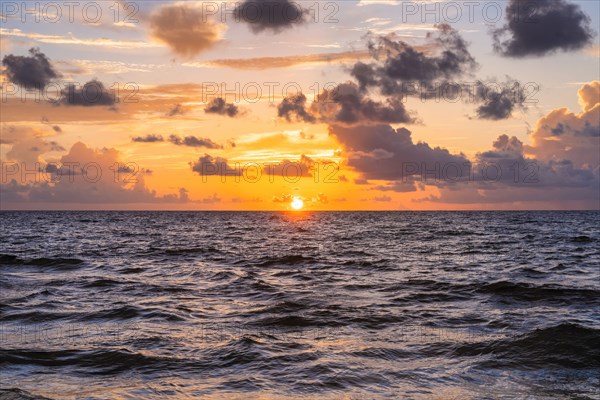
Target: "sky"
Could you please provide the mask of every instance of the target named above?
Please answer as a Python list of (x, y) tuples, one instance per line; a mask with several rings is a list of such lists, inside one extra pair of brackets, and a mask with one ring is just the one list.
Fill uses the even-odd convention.
[(0, 128), (0, 209), (249, 210), (449, 210), (600, 209), (600, 3), (593, 1), (556, 0), (450, 1), (353, 0), (335, 1), (246, 0), (234, 1), (127, 2), (113, 0), (72, 2), (2, 2), (0, 10), (1, 107)]

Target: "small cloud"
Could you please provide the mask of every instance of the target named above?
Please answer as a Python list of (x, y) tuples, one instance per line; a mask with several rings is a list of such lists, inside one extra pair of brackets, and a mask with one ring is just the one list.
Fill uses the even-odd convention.
[(202, 12), (201, 8), (191, 4), (177, 3), (160, 7), (149, 19), (151, 35), (158, 40), (167, 44), (174, 53), (185, 58), (191, 58), (215, 46), (221, 39), (226, 27), (225, 25), (216, 23)]
[(389, 196), (385, 195), (381, 196), (377, 196), (373, 197), (373, 201), (378, 202), (391, 202), (392, 200), (393, 199)]
[(220, 203), (222, 199), (215, 193), (213, 193), (213, 195), (209, 197), (204, 198), (197, 201), (198, 202), (204, 204), (211, 204)]
[(183, 115), (185, 112), (181, 104), (176, 104), (173, 108), (166, 113), (166, 116), (169, 117), (173, 117), (179, 115)]
[(97, 80), (93, 80), (86, 83), (79, 90), (76, 84), (68, 84), (61, 92), (61, 98), (55, 103), (70, 106), (84, 106), (88, 107), (95, 106), (115, 106), (117, 98), (106, 89), (103, 83)]
[(37, 48), (31, 48), (29, 51), (30, 56), (24, 56), (6, 55), (2, 60), (2, 64), (5, 68), (5, 73), (9, 81), (24, 88), (41, 90), (54, 79), (60, 77), (60, 74), (56, 72), (46, 55)]
[(564, 0), (531, 0), (527, 1), (519, 0), (510, 0), (506, 10), (506, 20), (509, 22), (500, 28), (492, 30), (495, 51), (505, 56), (518, 58), (530, 56), (543, 56), (560, 50), (569, 51), (581, 49), (591, 44), (595, 33), (590, 26), (591, 20), (578, 5)]
[(198, 147), (203, 147), (213, 149), (221, 149), (224, 147), (220, 145), (207, 138), (198, 138), (194, 136), (188, 136), (181, 138), (175, 135), (169, 135), (168, 141), (174, 144), (179, 146)]
[(271, 200), (275, 203), (290, 203), (294, 200), (293, 199), (294, 196), (290, 194), (283, 194), (280, 196), (274, 196)]
[(239, 109), (235, 104), (231, 103), (226, 103), (225, 99), (219, 97), (211, 100), (207, 105), (204, 110), (207, 113), (217, 114), (222, 115), (226, 115), (230, 117), (236, 117), (239, 113)]
[(227, 159), (220, 157), (213, 157), (208, 154), (201, 157), (195, 162), (190, 162), (190, 164), (192, 171), (197, 173), (201, 176), (240, 176), (242, 172), (241, 172), (240, 168), (232, 168), (228, 163)]
[(279, 33), (284, 30), (305, 23), (309, 11), (302, 8), (298, 2), (287, 0), (245, 0), (237, 4), (234, 12), (236, 17), (249, 25), (252, 33), (259, 33), (267, 30), (275, 33)]
[(163, 142), (164, 140), (162, 136), (160, 135), (153, 134), (149, 134), (145, 136), (140, 136), (134, 137), (132, 138), (132, 142), (144, 143), (148, 143)]

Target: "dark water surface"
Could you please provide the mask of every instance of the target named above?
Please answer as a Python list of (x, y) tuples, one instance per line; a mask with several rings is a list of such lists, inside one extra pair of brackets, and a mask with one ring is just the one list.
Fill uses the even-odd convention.
[(0, 251), (0, 388), (16, 387), (57, 399), (280, 398), (351, 399), (407, 398), (424, 399), (600, 399), (600, 212), (350, 212), (346, 213), (58, 212), (2, 212)]

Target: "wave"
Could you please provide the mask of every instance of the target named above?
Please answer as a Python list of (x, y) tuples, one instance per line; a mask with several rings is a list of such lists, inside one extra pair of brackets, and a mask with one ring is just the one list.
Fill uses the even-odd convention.
[(504, 300), (574, 304), (600, 305), (600, 290), (588, 288), (576, 288), (559, 285), (549, 284), (534, 285), (529, 283), (505, 281), (499, 281), (491, 283), (469, 283), (463, 284), (425, 279), (412, 279), (392, 284), (376, 289), (380, 292), (399, 293), (407, 293), (392, 300), (396, 302), (408, 302), (412, 300), (422, 302), (445, 301), (456, 301), (472, 299), (479, 294), (494, 296)]
[(213, 247), (190, 247), (192, 248), (187, 248), (165, 249), (163, 253), (172, 256), (185, 255), (196, 254), (219, 253), (221, 252), (217, 248)]
[(84, 288), (89, 288), (108, 287), (112, 287), (124, 284), (126, 284), (126, 282), (118, 281), (111, 279), (104, 278), (100, 278), (86, 283), (81, 286)]
[(491, 356), (480, 363), (481, 366), (492, 368), (514, 367), (527, 369), (532, 368), (561, 368), (584, 369), (600, 368), (600, 330), (571, 323), (565, 323), (554, 326), (535, 330), (529, 333), (505, 339), (489, 342), (461, 345), (453, 352), (458, 356), (480, 357), (484, 355)]
[(572, 238), (571, 239), (572, 242), (581, 243), (590, 243), (595, 241), (594, 239), (588, 236), (584, 235), (580, 235)]
[(104, 320), (125, 320), (137, 318), (143, 318), (144, 320), (159, 319), (171, 322), (182, 321), (186, 319), (177, 315), (154, 308), (142, 307), (129, 305), (119, 307), (106, 309), (94, 312), (88, 312), (78, 318), (81, 321)]
[(155, 356), (150, 356), (124, 349), (112, 350), (69, 350), (41, 351), (21, 349), (6, 350), (2, 349), (0, 353), (0, 365), (29, 365), (49, 367), (66, 367), (70, 368), (78, 366), (86, 373), (93, 374), (115, 374), (132, 369), (141, 368), (148, 368), (155, 369), (166, 368), (177, 365), (177, 359)]
[(285, 255), (287, 256), (275, 257), (268, 257), (264, 258), (262, 262), (255, 265), (259, 267), (281, 266), (294, 265), (310, 263), (315, 261), (314, 257), (310, 257), (299, 255)]
[(9, 389), (0, 389), (0, 399), (13, 400), (51, 400), (50, 398), (37, 395), (34, 395), (29, 392), (15, 388)]
[(4, 254), (0, 254), (0, 265), (9, 266), (32, 266), (44, 268), (65, 269), (76, 269), (86, 261), (76, 258), (67, 258), (57, 257), (53, 258), (45, 257), (29, 259), (22, 259), (14, 255)]
[(600, 304), (600, 290), (573, 288), (549, 284), (539, 285), (534, 285), (526, 283), (504, 281), (500, 281), (482, 286), (476, 289), (477, 292), (487, 294), (524, 301), (543, 301), (553, 303), (559, 302), (564, 303), (595, 304)]

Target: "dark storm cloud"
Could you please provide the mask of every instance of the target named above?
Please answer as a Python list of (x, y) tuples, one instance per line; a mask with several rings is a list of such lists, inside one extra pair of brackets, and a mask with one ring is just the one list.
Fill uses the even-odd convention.
[(235, 104), (231, 103), (226, 103), (225, 99), (219, 97), (217, 98), (213, 98), (207, 105), (204, 110), (207, 113), (217, 114), (222, 115), (226, 115), (230, 117), (236, 117), (239, 113), (239, 109)]
[(403, 82), (419, 82), (429, 84), (437, 80), (459, 77), (474, 70), (478, 65), (468, 49), (468, 45), (456, 30), (447, 24), (437, 24), (437, 32), (427, 34), (428, 47), (433, 51), (426, 51), (415, 47), (403, 41), (396, 41), (393, 36), (378, 37), (370, 41), (369, 46), (372, 56), (379, 62), (368, 64), (359, 61), (352, 68), (350, 73), (357, 81), (361, 90), (371, 87), (379, 87), (382, 93), (388, 95), (397, 94)]
[[(288, 96), (278, 106), (278, 116), (291, 122), (293, 120), (312, 123), (317, 122), (346, 125), (404, 123), (415, 123), (419, 120), (405, 108), (404, 99), (409, 95), (426, 94), (417, 87), (441, 87), (449, 82), (449, 79), (462, 77), (474, 71), (478, 65), (468, 49), (468, 45), (456, 30), (447, 24), (438, 24), (436, 32), (427, 34), (427, 44), (417, 47), (396, 39), (393, 35), (375, 37), (371, 37), (368, 45), (370, 53), (374, 61), (370, 63), (357, 62), (348, 71), (356, 81), (343, 83), (332, 89), (325, 89), (309, 107), (306, 104), (306, 97), (301, 94)], [(506, 103), (506, 95), (495, 98), (478, 99), (478, 103), (483, 103), (479, 115), (486, 118), (494, 116), (509, 116), (515, 105)], [(371, 90), (386, 98), (382, 100), (371, 98)]]
[(234, 12), (237, 19), (242, 21), (248, 24), (253, 33), (259, 33), (266, 30), (270, 30), (274, 33), (278, 33), (286, 29), (292, 28), (293, 26), (302, 24), (306, 21), (307, 11), (300, 6), (299, 2), (295, 2), (287, 0), (245, 0), (237, 5)]
[(114, 94), (111, 94), (105, 87), (103, 83), (97, 80), (93, 80), (86, 83), (80, 88), (75, 84), (69, 84), (61, 92), (61, 96), (57, 103), (70, 106), (114, 106), (117, 100)]
[(132, 142), (144, 143), (148, 143), (163, 142), (164, 140), (162, 136), (160, 135), (153, 134), (149, 134), (145, 136), (132, 137)]
[(346, 124), (365, 123), (413, 123), (417, 121), (406, 109), (403, 103), (399, 97), (391, 97), (381, 102), (376, 101), (364, 95), (359, 89), (357, 85), (351, 82), (347, 82), (339, 85), (335, 88), (331, 90), (324, 90), (319, 96), (317, 101), (312, 104), (311, 111), (320, 115), (321, 120), (331, 123), (342, 123)]
[[(446, 24), (437, 24), (437, 31), (427, 35), (427, 45), (417, 48), (405, 42), (396, 40), (393, 35), (370, 38), (369, 49), (375, 61), (371, 63), (357, 62), (348, 70), (356, 80), (360, 93), (367, 93), (372, 89), (387, 97), (388, 105), (395, 110), (391, 115), (387, 110), (378, 108), (381, 112), (376, 120), (384, 123), (409, 122), (411, 118), (408, 113), (402, 114), (400, 108), (404, 109), (403, 101), (408, 97), (419, 97), (423, 100), (446, 98), (463, 98), (477, 104), (476, 117), (480, 119), (497, 120), (510, 118), (515, 110), (527, 110), (523, 86), (519, 82), (509, 78), (506, 82), (493, 81), (488, 83), (477, 81), (475, 85), (460, 81), (477, 70), (478, 64), (469, 51), (467, 43), (456, 30)], [(390, 115), (396, 116), (399, 120), (384, 118)], [(344, 122), (342, 118), (337, 122)]]
[(289, 95), (278, 106), (278, 116), (290, 121), (294, 120), (312, 123), (316, 122), (350, 124), (365, 123), (413, 123), (417, 121), (407, 110), (399, 97), (392, 97), (380, 102), (369, 98), (354, 82), (345, 82), (330, 90), (324, 89), (310, 107), (306, 107), (306, 98), (303, 94)]
[(432, 148), (426, 143), (421, 142), (417, 143), (413, 142), (410, 131), (404, 128), (395, 129), (389, 125), (378, 125), (346, 127), (337, 125), (329, 126), (329, 133), (337, 139), (344, 147), (348, 155), (348, 165), (361, 173), (363, 179), (382, 180), (400, 180), (415, 175), (419, 175), (421, 170), (432, 170), (439, 166), (451, 164), (462, 166), (469, 163), (463, 154), (455, 155), (446, 150), (438, 147)]
[(213, 149), (221, 149), (224, 147), (220, 145), (207, 138), (198, 138), (194, 136), (188, 136), (181, 138), (175, 135), (170, 135), (168, 139), (171, 143), (179, 146), (198, 147), (203, 147)]
[(316, 122), (316, 118), (306, 110), (306, 96), (301, 93), (293, 95), (289, 95), (281, 101), (277, 108), (278, 112), (278, 117), (285, 118), (289, 122), (294, 120), (312, 123)]
[(191, 170), (202, 176), (238, 176), (242, 173), (240, 168), (234, 168), (229, 165), (227, 159), (220, 157), (213, 157), (208, 154), (201, 157), (195, 162), (190, 162)]
[(377, 78), (377, 74), (375, 70), (375, 66), (371, 64), (367, 64), (359, 61), (351, 68), (350, 73), (357, 81), (361, 90), (364, 90), (369, 87), (376, 86), (379, 81)]
[(487, 101), (476, 110), (478, 117), (481, 119), (499, 120), (508, 118), (512, 115), (512, 111), (514, 107), (514, 104), (510, 98), (501, 94), (492, 100)]
[(510, 80), (504, 83), (497, 83), (493, 82), (489, 84), (485, 84), (481, 82), (477, 82), (475, 88), (475, 103), (482, 103), (476, 111), (478, 119), (499, 120), (506, 119), (511, 117), (515, 109), (527, 110), (525, 103), (526, 97), (522, 86), (518, 81)]
[(5, 68), (6, 75), (9, 81), (22, 87), (30, 89), (36, 89), (41, 90), (54, 79), (60, 76), (54, 69), (46, 55), (37, 48), (32, 48), (29, 50), (30, 56), (17, 56), (10, 54), (3, 57), (2, 64)]
[(578, 50), (590, 44), (595, 34), (590, 26), (591, 19), (582, 11), (578, 5), (570, 3), (564, 0), (511, 0), (506, 9), (506, 18), (508, 22), (501, 28), (493, 30), (494, 48), (498, 53), (511, 57), (541, 56), (561, 50), (565, 51)]

